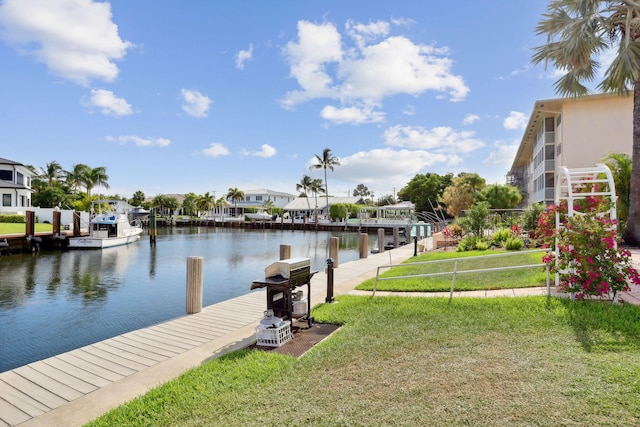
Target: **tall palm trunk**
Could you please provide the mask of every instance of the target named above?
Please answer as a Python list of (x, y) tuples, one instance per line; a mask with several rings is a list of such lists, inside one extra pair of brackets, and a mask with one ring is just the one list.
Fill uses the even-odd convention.
[(329, 203), (327, 175), (327, 168), (325, 165), (324, 170), (325, 190), (326, 201), (327, 213), (327, 219), (331, 220), (330, 214)]
[(624, 237), (626, 243), (632, 245), (638, 245), (640, 242), (640, 76), (634, 84), (633, 130), (632, 159), (633, 164), (631, 173), (629, 201), (629, 212), (626, 231)]

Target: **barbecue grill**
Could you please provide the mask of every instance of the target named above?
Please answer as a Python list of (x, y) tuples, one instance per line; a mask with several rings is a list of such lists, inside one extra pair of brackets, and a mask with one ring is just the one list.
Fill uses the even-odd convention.
[(252, 282), (251, 289), (266, 288), (267, 309), (273, 310), (275, 316), (288, 320), (293, 321), (294, 315), (294, 302), (293, 293), (296, 288), (307, 284), (307, 311), (305, 316), (295, 316), (301, 318), (306, 318), (310, 328), (314, 319), (310, 316), (311, 306), (310, 291), (311, 279), (317, 271), (311, 271), (309, 258), (296, 257), (278, 261), (273, 263), (265, 268), (265, 278), (261, 280), (256, 280)]

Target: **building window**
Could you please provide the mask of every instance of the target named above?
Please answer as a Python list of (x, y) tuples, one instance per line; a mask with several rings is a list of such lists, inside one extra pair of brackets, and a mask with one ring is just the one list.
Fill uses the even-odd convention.
[(16, 178), (16, 184), (20, 185), (24, 185), (24, 175), (22, 173), (18, 172), (17, 171)]
[(9, 181), (9, 182), (13, 182), (13, 174), (11, 170), (0, 170), (0, 180)]
[(562, 152), (562, 145), (563, 144), (559, 143), (556, 148), (556, 156), (560, 156)]
[(2, 197), (2, 206), (5, 207), (10, 207), (12, 201), (11, 194), (3, 194)]
[(262, 196), (258, 195), (259, 196), (255, 196), (255, 200), (258, 201), (262, 201)]

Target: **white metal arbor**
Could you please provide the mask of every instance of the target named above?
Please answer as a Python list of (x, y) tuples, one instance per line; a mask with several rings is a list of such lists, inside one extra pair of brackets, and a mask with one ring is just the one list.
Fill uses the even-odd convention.
[[(576, 209), (576, 202), (582, 199), (586, 199), (590, 197), (604, 197), (610, 200), (608, 211), (598, 212), (597, 215), (603, 217), (607, 216), (614, 222), (617, 218), (616, 205), (617, 199), (613, 177), (610, 168), (603, 164), (598, 164), (594, 167), (570, 169), (563, 167), (559, 168), (555, 190), (555, 202), (556, 206), (560, 206), (563, 201), (566, 201), (568, 217), (586, 214)], [(560, 213), (556, 209), (555, 218), (556, 229), (559, 230), (562, 226), (560, 218)], [(557, 247), (558, 243), (558, 239), (556, 237), (555, 250), (556, 263), (558, 262), (559, 252)], [(556, 287), (559, 285), (559, 273), (556, 273), (555, 280)], [(562, 271), (562, 273), (570, 273), (567, 271)]]

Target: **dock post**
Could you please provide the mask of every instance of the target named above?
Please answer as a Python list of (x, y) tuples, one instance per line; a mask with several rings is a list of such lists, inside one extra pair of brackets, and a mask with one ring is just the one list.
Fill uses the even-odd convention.
[(52, 225), (53, 223), (53, 232), (54, 238), (57, 234), (58, 236), (60, 235), (61, 223), (61, 213), (59, 209), (55, 209), (53, 212)]
[(77, 237), (81, 236), (81, 227), (80, 223), (81, 223), (80, 219), (80, 215), (81, 215), (79, 211), (74, 211), (73, 214), (73, 237)]
[(366, 233), (360, 233), (359, 238), (359, 255), (360, 259), (369, 257), (368, 256), (368, 234)]
[(279, 256), (280, 254), (280, 260), (290, 259), (291, 257), (291, 246), (282, 244), (281, 246), (280, 244), (280, 251)]
[(186, 310), (187, 314), (199, 313), (202, 309), (203, 274), (203, 257), (191, 256), (187, 258), (187, 275), (186, 298)]
[(399, 227), (394, 227), (393, 230), (393, 237), (394, 247), (397, 248), (399, 247)]
[(157, 229), (157, 225), (156, 210), (157, 209), (154, 208), (150, 209), (149, 222), (149, 237), (150, 243), (151, 245), (155, 245), (156, 241)]
[(378, 228), (377, 232), (378, 240), (378, 247), (379, 253), (383, 253), (385, 250), (384, 245), (385, 247), (384, 238), (385, 232), (384, 228)]
[(337, 237), (330, 237), (329, 240), (329, 256), (333, 261), (333, 268), (338, 268), (339, 266), (339, 238)]

